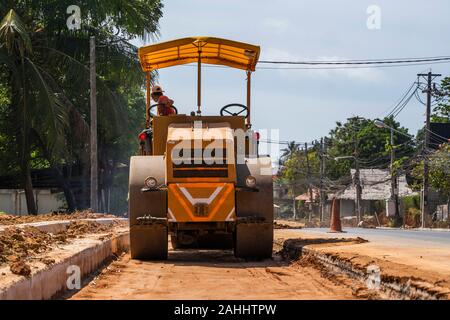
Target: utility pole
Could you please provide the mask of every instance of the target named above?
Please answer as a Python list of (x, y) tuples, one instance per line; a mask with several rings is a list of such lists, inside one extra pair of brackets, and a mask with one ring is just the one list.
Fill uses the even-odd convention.
[(397, 179), (398, 179), (396, 170), (394, 170), (395, 157), (394, 140), (394, 131), (392, 127), (390, 129), (390, 138), (391, 158), (390, 163), (391, 185), (391, 199), (394, 203), (394, 207), (395, 213), (394, 212), (396, 226), (397, 225), (398, 225), (400, 221), (399, 199), (398, 198), (398, 183)]
[(323, 189), (323, 181), (325, 170), (325, 155), (324, 140), (325, 139), (321, 138), (320, 143), (320, 153), (319, 151), (320, 159), (320, 219), (321, 223), (324, 219), (325, 205), (325, 193)]
[[(422, 92), (427, 93), (426, 114), (425, 137), (423, 147), (423, 153), (425, 154), (430, 142), (430, 127), (431, 105), (432, 85), (432, 81), (437, 77), (441, 76), (441, 74), (433, 74), (431, 71), (426, 74), (418, 74), (418, 77), (425, 77), (427, 82), (427, 89)], [(423, 229), (425, 226), (425, 218), (429, 211), (428, 205), (429, 185), (429, 165), (428, 160), (426, 156), (424, 156), (424, 166), (423, 179), (422, 202), (422, 210), (421, 225)]]
[(356, 209), (358, 224), (361, 220), (361, 192), (360, 177), (360, 173), (359, 162), (357, 158), (355, 158), (355, 178), (356, 198)]
[(292, 192), (293, 208), (293, 218), (295, 222), (296, 218), (296, 199), (295, 201), (296, 196), (295, 191), (295, 186), (293, 182), (292, 184)]
[(311, 186), (310, 177), (310, 168), (308, 154), (308, 147), (306, 141), (305, 143), (305, 157), (307, 168), (307, 180), (308, 190), (310, 198), (309, 211), (309, 216), (308, 221), (311, 222), (313, 206), (313, 194)]
[[(293, 195), (293, 219), (296, 220), (296, 207), (295, 192)], [(294, 188), (293, 189), (294, 191)]]
[(95, 41), (95, 37), (91, 35), (90, 40), (90, 102), (91, 106), (90, 115), (90, 168), (91, 175), (90, 188), (90, 206), (93, 211), (96, 212), (98, 211), (98, 171), (97, 148), (97, 103), (96, 96), (97, 92), (96, 83), (96, 62)]
[(354, 151), (355, 169), (355, 173), (354, 180), (356, 192), (356, 208), (357, 218), (358, 224), (361, 220), (361, 193), (360, 176), (359, 157), (358, 145), (359, 143), (356, 130), (355, 129), (354, 140)]

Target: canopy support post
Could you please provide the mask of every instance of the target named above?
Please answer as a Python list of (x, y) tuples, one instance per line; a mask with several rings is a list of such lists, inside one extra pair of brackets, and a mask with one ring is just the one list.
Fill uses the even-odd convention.
[(250, 128), (251, 128), (251, 121), (250, 114), (251, 108), (250, 110), (251, 104), (251, 71), (249, 70), (247, 70), (247, 113), (247, 127)]
[(199, 44), (198, 57), (198, 79), (198, 85), (197, 83), (198, 89), (197, 106), (198, 106), (197, 115), (201, 115), (201, 48)]
[(146, 74), (146, 127), (148, 128), (150, 124), (149, 107), (150, 109), (151, 99), (151, 75), (149, 70)]

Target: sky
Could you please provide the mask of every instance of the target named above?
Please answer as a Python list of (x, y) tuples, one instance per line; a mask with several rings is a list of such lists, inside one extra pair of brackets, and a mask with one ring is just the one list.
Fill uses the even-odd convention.
[[(450, 54), (450, 18), (450, 2), (446, 0), (382, 0), (317, 0), (313, 1), (217, 0), (165, 0), (160, 27), (160, 35), (158, 39), (141, 45), (191, 36), (216, 36), (261, 46), (260, 60), (330, 60), (399, 58), (445, 56)], [(431, 68), (433, 72), (450, 76), (450, 64), (435, 64), (393, 68), (331, 70), (257, 70), (252, 76), (252, 118), (253, 128), (272, 133), (275, 139), (278, 131), (280, 140), (312, 141), (327, 135), (337, 121), (344, 121), (351, 116), (360, 116), (370, 118), (383, 118), (417, 78), (417, 73), (428, 72)], [(210, 115), (217, 114), (222, 106), (233, 102), (246, 104), (245, 71), (220, 68), (202, 68), (202, 96), (203, 114)], [(188, 65), (160, 70), (159, 83), (173, 100), (181, 113), (188, 113), (196, 108), (196, 68)], [(414, 135), (423, 124), (425, 108), (414, 97), (396, 119)], [(371, 5), (377, 5), (380, 11), (379, 29), (368, 29), (367, 22), (371, 15), (366, 12)]]

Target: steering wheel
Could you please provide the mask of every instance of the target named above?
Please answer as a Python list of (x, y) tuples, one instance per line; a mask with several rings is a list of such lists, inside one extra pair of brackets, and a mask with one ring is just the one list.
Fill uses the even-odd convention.
[(242, 104), (234, 103), (226, 105), (225, 106), (221, 108), (220, 113), (221, 116), (229, 115), (232, 116), (238, 116), (242, 114), (245, 110), (245, 117), (249, 116), (248, 115), (248, 107)]
[[(156, 116), (158, 115), (154, 113), (153, 114), (152, 109), (153, 109), (159, 106), (161, 104), (154, 104), (149, 107), (148, 111), (150, 118), (152, 118)], [(178, 111), (176, 107), (172, 105), (171, 107), (175, 112), (175, 114), (178, 114)]]

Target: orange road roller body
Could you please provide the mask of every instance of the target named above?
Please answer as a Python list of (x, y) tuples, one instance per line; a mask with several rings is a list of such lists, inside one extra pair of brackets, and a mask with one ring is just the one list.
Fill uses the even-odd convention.
[[(175, 250), (191, 247), (233, 249), (236, 256), (244, 258), (269, 258), (272, 253), (273, 231), (273, 196), (271, 162), (270, 157), (258, 155), (258, 134), (252, 131), (250, 119), (250, 80), (259, 56), (259, 47), (238, 42), (217, 38), (197, 37), (176, 40), (140, 48), (139, 55), (142, 67), (147, 76), (147, 96), (146, 117), (147, 127), (140, 133), (140, 155), (132, 157), (130, 163), (129, 195), (130, 242), (132, 258), (160, 260), (168, 258), (168, 236)], [(188, 115), (178, 113), (163, 117), (151, 112), (156, 106), (150, 106), (151, 70), (194, 62), (198, 63), (198, 107)], [(217, 64), (245, 70), (247, 74), (247, 105), (236, 103), (224, 106), (220, 112), (220, 116), (202, 116), (201, 111), (201, 63)]]

